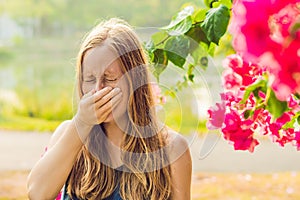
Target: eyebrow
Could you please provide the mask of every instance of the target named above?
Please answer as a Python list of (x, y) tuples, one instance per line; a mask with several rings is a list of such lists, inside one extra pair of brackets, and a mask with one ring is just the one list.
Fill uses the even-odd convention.
[(93, 77), (95, 76), (91, 73), (87, 73), (82, 75), (85, 77)]

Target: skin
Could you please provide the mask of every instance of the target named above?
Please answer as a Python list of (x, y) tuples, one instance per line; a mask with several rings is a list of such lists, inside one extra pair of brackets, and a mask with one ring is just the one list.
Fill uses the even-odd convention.
[[(100, 46), (87, 51), (84, 57), (83, 64), (83, 79), (82, 88), (84, 95), (80, 101), (78, 113), (72, 120), (66, 121), (59, 125), (53, 134), (48, 145), (48, 150), (45, 154), (36, 164), (33, 168), (28, 177), (27, 185), (29, 198), (34, 200), (47, 199), (54, 199), (62, 188), (76, 160), (77, 156), (94, 124), (100, 123), (104, 124), (108, 139), (116, 146), (120, 147), (122, 137), (124, 133), (115, 122), (123, 121), (126, 122), (126, 111), (129, 94), (128, 89), (128, 84), (122, 78), (122, 73), (119, 62), (114, 55), (106, 46)], [(174, 162), (171, 163), (172, 183), (172, 200), (190, 199), (191, 176), (192, 170), (192, 163), (190, 154), (186, 140), (171, 129), (168, 133), (170, 140), (169, 142), (171, 147), (170, 154), (181, 146), (181, 151), (174, 156)], [(122, 165), (118, 150), (113, 153), (113, 165), (116, 167)], [(91, 115), (87, 110), (93, 110), (94, 115)], [(117, 90), (112, 88), (119, 88)]]

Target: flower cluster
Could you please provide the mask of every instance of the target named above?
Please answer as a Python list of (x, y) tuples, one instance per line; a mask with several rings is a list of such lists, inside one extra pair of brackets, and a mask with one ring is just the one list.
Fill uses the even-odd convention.
[(233, 46), (237, 53), (226, 58), (224, 62), (223, 83), (225, 91), (222, 95), (223, 103), (218, 103), (216, 108), (210, 108), (208, 112), (209, 116), (209, 120), (207, 124), (207, 128), (221, 128), (223, 134), (225, 139), (231, 142), (236, 150), (245, 150), (254, 151), (255, 146), (259, 144), (258, 140), (260, 135), (267, 135), (271, 136), (272, 140), (283, 146), (287, 143), (292, 143), (300, 150), (300, 46), (300, 3), (296, 0), (235, 0), (233, 7), (233, 15), (231, 21), (230, 29), (233, 35)]
[(237, 52), (241, 54), (243, 59), (267, 66), (270, 76), (270, 84), (278, 99), (284, 101), (293, 93), (300, 93), (300, 30), (299, 26), (300, 22), (300, 5), (299, 0), (256, 0), (250, 1), (242, 0), (238, 0), (234, 2), (233, 13), (230, 29), (233, 35), (233, 46)]
[(162, 93), (161, 89), (157, 83), (151, 83), (151, 87), (153, 94), (154, 97), (154, 101), (155, 105), (160, 105), (158, 104), (162, 105), (166, 103), (166, 98)]
[(295, 129), (294, 126), (300, 113), (300, 100), (294, 95), (290, 95), (287, 102), (281, 102), (282, 104), (286, 104), (286, 108), (280, 112), (278, 118), (274, 118), (273, 103), (280, 102), (276, 97), (268, 85), (268, 73), (267, 68), (257, 64), (252, 64), (243, 60), (239, 55), (234, 54), (227, 57), (224, 61), (223, 83), (225, 92), (221, 94), (222, 103), (217, 103), (215, 108), (208, 109), (209, 119), (207, 126), (210, 129), (221, 128), (224, 138), (232, 143), (235, 150), (248, 150), (253, 153), (255, 147), (259, 144), (259, 135), (269, 135), (273, 140), (283, 146), (287, 143), (294, 143), (300, 151), (300, 130)]

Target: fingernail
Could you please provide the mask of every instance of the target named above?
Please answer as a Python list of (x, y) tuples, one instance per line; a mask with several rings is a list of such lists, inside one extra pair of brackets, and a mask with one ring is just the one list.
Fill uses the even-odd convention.
[(121, 91), (120, 88), (114, 88), (115, 93), (116, 92), (120, 92)]

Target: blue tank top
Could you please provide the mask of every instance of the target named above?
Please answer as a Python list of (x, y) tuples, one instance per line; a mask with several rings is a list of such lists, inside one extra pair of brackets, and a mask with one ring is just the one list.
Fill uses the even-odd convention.
[[(122, 200), (122, 199), (119, 192), (120, 190), (120, 188), (118, 184), (115, 190), (114, 190), (112, 194), (104, 199), (102, 200)], [(66, 191), (67, 185), (68, 184), (66, 184), (63, 190), (62, 197), (61, 195), (61, 200), (82, 200), (78, 198), (76, 196), (72, 198), (68, 195)], [(120, 177), (120, 172), (122, 171), (118, 171), (124, 166), (121, 166), (119, 167), (115, 170), (118, 175), (117, 177)]]
[[(122, 200), (122, 199), (119, 193), (119, 185), (113, 192), (110, 196), (102, 200)], [(78, 198), (76, 197), (72, 198), (66, 193), (65, 189), (64, 189), (61, 200), (82, 200)]]

